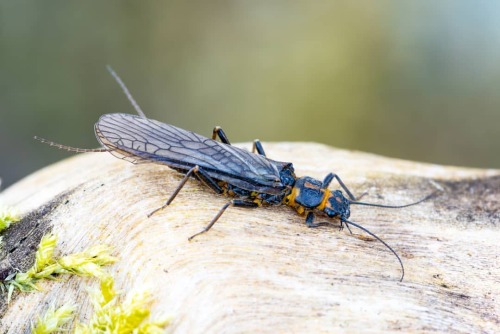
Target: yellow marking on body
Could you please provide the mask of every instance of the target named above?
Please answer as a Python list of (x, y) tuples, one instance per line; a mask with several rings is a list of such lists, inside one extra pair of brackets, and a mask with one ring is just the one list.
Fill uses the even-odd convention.
[[(228, 185), (227, 182), (222, 181), (218, 181), (220, 182), (217, 182), (218, 186), (222, 188), (223, 190), (223, 195), (230, 196), (234, 197), (235, 195), (233, 191), (228, 189)], [(204, 182), (202, 181), (202, 183), (206, 183)]]
[(300, 195), (300, 189), (296, 188), (298, 187), (293, 187), (292, 190), (289, 195), (286, 196), (284, 201), (286, 205), (294, 208), (298, 205), (295, 200), (296, 197)]
[(287, 206), (289, 206), (295, 209), (299, 215), (303, 215), (305, 213), (305, 209), (302, 205), (298, 204), (295, 200), (299, 195), (300, 197), (300, 189), (297, 187), (293, 187), (291, 192), (290, 193), (290, 194), (285, 197), (284, 202)]
[(259, 207), (262, 206), (262, 199), (257, 198), (252, 201), (257, 204)]
[(331, 195), (331, 191), (328, 189), (322, 189), (323, 195), (323, 197), (321, 203), (315, 208), (321, 211), (323, 211), (326, 206), (330, 207), (329, 206), (329, 201), (328, 201)]

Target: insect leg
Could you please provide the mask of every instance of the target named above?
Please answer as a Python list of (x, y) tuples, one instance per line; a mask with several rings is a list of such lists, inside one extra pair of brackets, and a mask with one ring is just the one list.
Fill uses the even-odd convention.
[[(227, 136), (223, 130), (220, 126), (216, 126), (213, 130), (212, 139), (214, 140), (218, 137), (222, 143), (229, 145), (231, 145), (229, 140)], [(263, 156), (266, 156), (265, 152), (262, 145), (258, 139), (256, 139), (253, 144), (252, 153), (255, 153), (257, 150), (257, 153)]]
[(189, 178), (192, 174), (198, 172), (199, 168), (200, 167), (196, 165), (187, 172), (184, 177), (179, 184), (165, 204), (161, 207), (157, 209), (156, 209), (147, 215), (148, 218), (158, 211), (162, 210), (163, 209), (171, 203), (183, 187)]
[(327, 188), (333, 179), (334, 178), (335, 178), (342, 188), (347, 194), (351, 200), (355, 201), (356, 199), (349, 189), (347, 187), (343, 182), (338, 175), (333, 173), (329, 173), (324, 179), (322, 184), (322, 188)]
[(206, 171), (200, 167), (199, 169), (198, 167), (198, 171), (194, 172), (194, 173), (198, 179), (213, 190), (218, 194), (222, 194), (224, 191), (212, 177), (210, 177)]
[(195, 234), (188, 238), (189, 241), (193, 239), (195, 237), (208, 231), (215, 223), (221, 216), (229, 206), (244, 207), (250, 208), (254, 208), (259, 206), (257, 203), (250, 201), (241, 200), (237, 199), (235, 199), (228, 202), (221, 208), (217, 214), (203, 230)]
[(342, 231), (345, 225), (346, 228), (347, 226), (347, 228), (351, 235), (352, 234), (353, 234), (351, 229), (350, 228), (348, 224), (341, 220), (340, 221), (340, 226), (339, 230)]
[(222, 143), (229, 145), (231, 145), (225, 133), (220, 126), (216, 126), (213, 130), (212, 139), (215, 140), (218, 136)]
[(252, 153), (256, 153), (254, 152), (257, 151), (257, 153), (265, 157), (266, 157), (266, 155), (262, 145), (260, 141), (261, 140), (256, 139), (253, 144)]
[(173, 193), (164, 205), (148, 214), (148, 218), (158, 211), (162, 210), (171, 203), (183, 187), (189, 178), (193, 174), (201, 181), (209, 187), (219, 194), (223, 192), (223, 190), (203, 169), (196, 165), (187, 172)]
[(329, 222), (324, 222), (314, 223), (314, 214), (313, 212), (309, 212), (306, 217), (306, 223), (309, 228), (315, 228), (323, 225), (327, 225), (328, 223)]

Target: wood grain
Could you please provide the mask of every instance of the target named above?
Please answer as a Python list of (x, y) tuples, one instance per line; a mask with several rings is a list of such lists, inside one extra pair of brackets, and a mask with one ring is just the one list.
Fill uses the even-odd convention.
[[(497, 332), (499, 328), (500, 267), (499, 263), (500, 171), (448, 167), (391, 159), (370, 154), (341, 150), (313, 143), (280, 143), (264, 145), (268, 156), (275, 160), (292, 161), (298, 175), (307, 175), (321, 179), (330, 171), (337, 172), (355, 194), (368, 192), (363, 201), (391, 204), (402, 204), (418, 200), (439, 187), (443, 190), (439, 197), (416, 206), (403, 209), (386, 209), (370, 207), (352, 207), (351, 219), (380, 236), (401, 255), (406, 271), (404, 282), (399, 283), (400, 270), (395, 257), (380, 244), (354, 228), (354, 235), (338, 230), (338, 223), (315, 229), (307, 228), (302, 217), (289, 208), (281, 206), (254, 209), (230, 208), (208, 233), (188, 242), (187, 238), (202, 229), (228, 199), (214, 194), (195, 180), (188, 182), (171, 206), (147, 219), (146, 214), (163, 204), (183, 176), (166, 167), (154, 164), (134, 165), (114, 158), (106, 153), (81, 154), (36, 172), (0, 194), (0, 204), (16, 207), (25, 217), (18, 225), (28, 229), (22, 234), (32, 236), (20, 244), (13, 229), (3, 248), (10, 250), (14, 244), (33, 248), (39, 235), (51, 230), (59, 236), (59, 251), (65, 254), (79, 251), (96, 244), (111, 244), (119, 261), (109, 269), (115, 277), (117, 286), (125, 292), (140, 287), (148, 287), (154, 294), (155, 302), (152, 309), (154, 315), (171, 314), (173, 320), (168, 332), (186, 333), (257, 332), (261, 333), (348, 332)], [(9, 305), (3, 304), (0, 333), (20, 333), (29, 331), (29, 324), (51, 304), (74, 303), (79, 305), (79, 319), (84, 322), (91, 312), (87, 287), (97, 286), (95, 280), (75, 277), (42, 283), (43, 292), (17, 294)], [(17, 263), (16, 251), (4, 251), (0, 256), (0, 272), (9, 270), (7, 263)], [(29, 266), (32, 259), (17, 268)]]

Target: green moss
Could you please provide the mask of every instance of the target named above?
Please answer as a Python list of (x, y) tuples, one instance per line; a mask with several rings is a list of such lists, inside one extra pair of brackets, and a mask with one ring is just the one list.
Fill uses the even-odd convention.
[(110, 276), (101, 279), (100, 291), (97, 291), (92, 294), (92, 302), (94, 307), (94, 311), (91, 319), (88, 324), (78, 324), (75, 331), (76, 334), (105, 333), (124, 334), (128, 333), (145, 334), (149, 334), (164, 333), (164, 329), (169, 323), (168, 319), (157, 321), (149, 321), (150, 313), (150, 307), (152, 303), (151, 295), (146, 291), (132, 293), (122, 301), (114, 286), (114, 279)]
[(43, 317), (41, 317), (37, 320), (36, 324), (32, 326), (31, 334), (48, 334), (58, 332), (67, 331), (61, 327), (73, 320), (76, 307), (72, 306), (64, 305), (56, 310), (52, 304), (46, 312)]
[(6, 229), (12, 225), (14, 223), (20, 220), (20, 218), (18, 214), (12, 209), (3, 209), (1, 210), (0, 211), (0, 232), (4, 231)]
[(57, 237), (51, 233), (42, 237), (35, 258), (35, 263), (26, 273), (18, 273), (13, 277), (7, 278), (5, 283), (8, 287), (8, 300), (10, 301), (13, 291), (16, 288), (23, 292), (38, 290), (37, 282), (42, 279), (55, 279), (57, 275), (66, 274), (73, 274), (81, 276), (92, 276), (100, 278), (104, 276), (105, 272), (101, 266), (113, 263), (117, 260), (109, 254), (109, 248), (102, 246), (93, 247), (83, 252), (71, 254), (57, 259), (54, 256), (54, 252), (57, 241)]
[[(91, 297), (94, 311), (89, 323), (85, 324), (80, 323), (76, 324), (75, 333), (79, 334), (98, 333), (104, 333), (123, 334), (127, 333), (142, 334), (150, 334), (163, 333), (165, 328), (169, 323), (169, 319), (150, 321), (150, 309), (152, 302), (151, 294), (146, 291), (134, 292), (122, 298), (115, 288), (114, 279), (102, 267), (117, 261), (110, 254), (108, 247), (102, 246), (91, 247), (86, 251), (56, 258), (54, 254), (58, 238), (53, 233), (44, 236), (41, 240), (35, 256), (35, 263), (26, 273), (18, 273), (14, 276), (6, 279), (5, 283), (8, 287), (8, 301), (10, 301), (13, 291), (17, 289), (23, 292), (39, 290), (38, 281), (44, 279), (54, 279), (63, 274), (72, 274), (82, 276), (92, 276), (100, 279), (100, 290), (93, 292)], [(49, 308), (44, 316), (39, 318), (36, 324), (32, 326), (32, 333), (42, 334), (63, 331), (62, 326), (73, 320), (75, 307), (65, 305), (57, 309), (53, 306)]]
[[(151, 295), (145, 291), (132, 293), (122, 301), (119, 294), (114, 287), (114, 279), (109, 275), (105, 275), (101, 277), (100, 291), (93, 291), (91, 296), (94, 309), (93, 315), (88, 324), (77, 323), (74, 333), (78, 334), (162, 334), (169, 323), (168, 319), (156, 321), (150, 321), (150, 307), (152, 303)], [(48, 309), (44, 316), (40, 317), (32, 329), (32, 334), (48, 334), (56, 332), (67, 331), (62, 326), (73, 320), (76, 307), (65, 305), (57, 309), (52, 306)]]
[[(19, 221), (20, 219), (19, 215), (12, 209), (1, 209), (0, 212), (0, 233), (11, 226), (13, 224)], [(2, 238), (0, 235), (0, 247), (2, 244)]]

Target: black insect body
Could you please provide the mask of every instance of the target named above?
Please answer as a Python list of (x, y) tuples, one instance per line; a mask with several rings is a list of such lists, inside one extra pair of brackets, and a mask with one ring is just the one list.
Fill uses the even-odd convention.
[[(286, 205), (292, 207), (300, 214), (306, 216), (305, 220), (308, 227), (317, 227), (326, 223), (314, 223), (315, 213), (321, 213), (330, 218), (339, 219), (341, 227), (352, 225), (364, 231), (381, 242), (398, 258), (402, 271), (401, 281), (404, 276), (403, 264), (397, 253), (380, 238), (363, 227), (348, 220), (350, 213), (350, 205), (355, 204), (395, 208), (404, 207), (417, 204), (431, 197), (432, 195), (412, 204), (397, 206), (390, 206), (359, 202), (336, 174), (330, 173), (321, 181), (308, 177), (296, 178), (292, 163), (275, 161), (267, 158), (260, 142), (256, 139), (252, 152), (247, 151), (231, 145), (223, 130), (217, 126), (213, 131), (212, 139), (146, 117), (116, 74), (109, 70), (122, 87), (140, 116), (125, 114), (104, 114), (95, 125), (96, 136), (103, 147), (96, 149), (80, 149), (59, 144), (35, 137), (41, 141), (57, 147), (76, 152), (109, 152), (119, 158), (135, 163), (151, 162), (164, 164), (186, 175), (164, 205), (150, 213), (148, 217), (170, 204), (190, 177), (198, 179), (218, 194), (226, 195), (234, 198), (225, 204), (203, 230), (189, 238), (189, 240), (209, 230), (229, 206), (254, 208), (264, 205)], [(347, 199), (340, 190), (331, 191), (328, 187), (334, 178), (349, 197)], [(221, 141), (216, 141), (217, 136)]]

